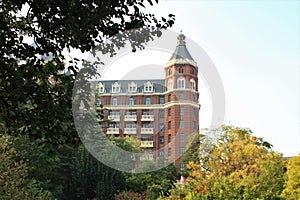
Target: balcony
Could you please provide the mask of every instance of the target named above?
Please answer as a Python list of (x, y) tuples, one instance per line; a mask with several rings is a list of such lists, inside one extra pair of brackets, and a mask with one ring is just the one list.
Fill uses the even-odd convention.
[(120, 121), (120, 115), (109, 115), (108, 118), (108, 120), (115, 121)]
[(154, 121), (154, 116), (152, 115), (142, 115), (142, 119), (140, 120), (145, 121)]
[(153, 141), (141, 141), (141, 143), (140, 147), (153, 147), (154, 145), (153, 146)]
[(141, 128), (141, 134), (153, 134), (154, 133), (154, 129), (152, 128)]
[(136, 134), (137, 130), (136, 132), (136, 128), (125, 128), (124, 130), (124, 134)]
[(119, 128), (107, 128), (107, 134), (119, 134)]
[(143, 154), (140, 158), (140, 160), (154, 160), (154, 158), (153, 154)]
[(137, 121), (137, 116), (135, 115), (125, 115), (124, 120), (125, 121)]

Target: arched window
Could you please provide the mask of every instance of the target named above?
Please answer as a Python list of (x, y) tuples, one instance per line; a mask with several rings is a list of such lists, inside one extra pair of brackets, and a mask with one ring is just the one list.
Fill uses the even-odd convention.
[(185, 88), (185, 79), (181, 77), (182, 78), (178, 78), (177, 83), (177, 88)]
[(120, 86), (118, 82), (115, 82), (112, 86), (112, 93), (119, 93), (120, 91)]
[(197, 89), (196, 88), (196, 84), (193, 78), (192, 80), (191, 78), (190, 83), (190, 88), (193, 90)]
[(170, 79), (168, 81), (168, 90), (172, 90), (173, 88), (173, 81), (174, 80)]
[(172, 69), (169, 69), (168, 71), (168, 75), (172, 75)]
[(182, 67), (180, 67), (178, 71), (180, 72), (178, 73), (183, 73), (184, 72)]
[(194, 74), (194, 69), (191, 69), (190, 72), (192, 74)]

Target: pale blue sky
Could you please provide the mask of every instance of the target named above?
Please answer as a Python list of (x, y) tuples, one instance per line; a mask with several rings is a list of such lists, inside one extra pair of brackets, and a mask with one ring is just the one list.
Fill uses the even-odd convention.
[[(171, 30), (179, 32), (181, 28), (184, 34), (199, 44), (207, 53), (214, 62), (221, 76), (225, 90), (226, 100), (226, 124), (250, 128), (256, 136), (262, 137), (273, 145), (275, 150), (282, 152), (286, 156), (297, 155), (300, 151), (300, 91), (300, 1), (215, 1), (185, 0), (161, 0), (159, 4), (150, 10), (160, 15), (171, 13), (176, 15), (176, 23)], [(209, 103), (203, 92), (200, 101), (202, 107), (200, 114), (203, 121), (199, 123), (202, 129), (209, 124), (205, 119), (209, 114)], [(202, 61), (197, 61), (199, 66)]]

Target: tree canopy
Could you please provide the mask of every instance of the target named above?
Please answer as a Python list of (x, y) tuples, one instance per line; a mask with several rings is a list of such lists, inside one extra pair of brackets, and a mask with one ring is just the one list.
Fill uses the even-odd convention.
[(179, 199), (183, 198), (190, 199), (280, 199), (280, 195), (283, 188), (284, 166), (282, 159), (282, 155), (272, 150), (269, 143), (260, 138), (253, 136), (249, 129), (240, 128), (229, 126), (224, 126), (219, 130), (221, 134), (216, 143), (211, 143), (210, 148), (201, 143), (199, 147), (199, 162), (190, 161), (187, 166), (189, 174), (187, 184), (183, 189), (179, 188), (172, 190), (169, 199)]
[[(79, 60), (74, 58), (72, 63), (65, 63), (63, 52), (65, 50), (79, 49), (83, 52), (92, 51), (96, 46), (100, 46), (103, 53), (109, 53), (113, 55), (115, 49), (120, 48), (124, 45), (124, 38), (115, 38), (112, 43), (108, 44), (103, 41), (118, 33), (135, 28), (147, 28), (154, 35), (161, 34), (160, 30), (170, 27), (174, 22), (174, 15), (171, 14), (164, 18), (158, 19), (151, 13), (147, 13), (145, 7), (153, 5), (158, 0), (120, 0), (108, 1), (86, 0), (68, 0), (64, 1), (56, 0), (7, 0), (1, 1), (0, 8), (0, 107), (0, 128), (11, 135), (26, 134), (33, 138), (44, 140), (53, 144), (72, 143), (76, 141), (76, 132), (74, 127), (71, 106), (74, 77), (78, 71)], [(143, 43), (151, 38), (151, 34), (141, 40), (135, 41), (131, 39), (132, 46), (140, 49)], [(63, 73), (67, 67), (72, 73), (67, 76)]]

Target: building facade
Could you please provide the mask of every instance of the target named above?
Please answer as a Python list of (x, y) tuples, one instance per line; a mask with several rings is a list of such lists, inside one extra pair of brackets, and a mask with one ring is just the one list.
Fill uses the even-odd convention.
[(188, 50), (185, 43), (185, 35), (179, 34), (177, 38), (177, 43), (176, 48), (171, 58), (164, 68), (165, 75), (165, 79), (145, 80), (117, 80), (101, 81), (97, 82), (97, 86), (96, 105), (103, 105), (104, 111), (104, 122), (102, 125), (104, 132), (108, 135), (113, 135), (117, 137), (121, 137), (128, 135), (138, 138), (140, 141), (140, 146), (145, 150), (142, 159), (153, 160), (162, 157), (174, 162), (177, 167), (183, 169), (185, 164), (181, 162), (181, 157), (186, 149), (191, 135), (199, 131), (199, 112), (200, 106), (198, 102), (199, 97), (198, 86), (198, 68), (196, 63), (193, 59)]

